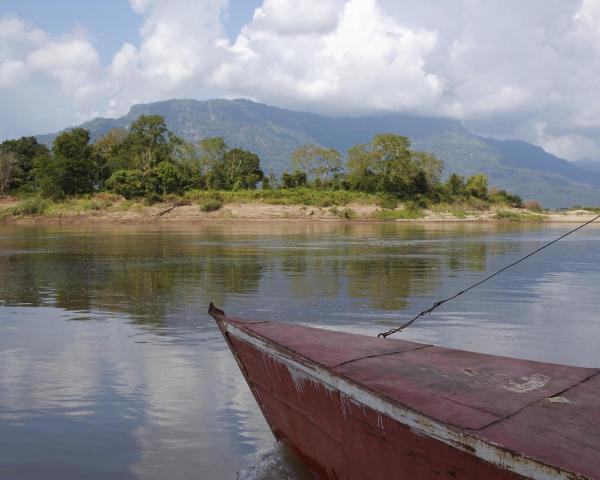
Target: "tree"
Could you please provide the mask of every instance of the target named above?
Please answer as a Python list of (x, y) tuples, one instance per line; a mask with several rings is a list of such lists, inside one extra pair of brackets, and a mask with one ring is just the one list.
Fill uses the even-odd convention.
[(30, 136), (17, 139), (6, 140), (0, 144), (0, 151), (14, 154), (17, 161), (17, 168), (12, 178), (9, 188), (15, 189), (24, 187), (33, 184), (33, 165), (36, 157), (43, 156), (48, 154), (48, 149), (45, 145), (38, 143), (35, 137)]
[(362, 144), (351, 147), (348, 151), (347, 169), (348, 173), (347, 175), (349, 184), (351, 189), (362, 191), (371, 192), (375, 191), (377, 187), (377, 180), (374, 169), (375, 159), (373, 152), (368, 149), (367, 145)]
[(312, 144), (306, 144), (296, 149), (292, 155), (292, 167), (297, 171), (304, 171), (307, 175), (311, 175), (320, 179), (323, 184), (326, 181), (329, 175), (333, 175), (341, 170), (341, 154), (336, 150), (332, 148), (325, 148)]
[(488, 177), (484, 174), (480, 173), (472, 176), (468, 178), (466, 182), (465, 189), (466, 193), (480, 199), (488, 199)]
[(465, 192), (465, 181), (464, 177), (459, 175), (455, 173), (452, 173), (446, 182), (446, 187), (448, 194), (452, 197), (457, 197), (462, 196)]
[(282, 173), (282, 179), (281, 183), (282, 187), (287, 189), (307, 186), (307, 173), (301, 170), (297, 170), (292, 173), (286, 172)]
[(35, 179), (35, 186), (43, 195), (56, 198), (68, 195), (88, 193), (93, 190), (97, 176), (92, 147), (89, 143), (89, 133), (86, 129), (77, 128), (72, 130), (64, 132), (57, 136), (53, 143), (52, 155), (47, 151), (37, 156), (34, 160), (32, 169)]
[(157, 115), (142, 115), (131, 125), (129, 134), (125, 142), (125, 146), (126, 152), (130, 159), (130, 167), (140, 168), (142, 171), (148, 170), (162, 161), (169, 161), (172, 149), (169, 134), (164, 117)]
[(437, 158), (434, 154), (427, 152), (412, 152), (416, 170), (416, 175), (414, 179), (415, 187), (415, 193), (428, 194), (434, 190), (439, 184), (444, 167), (443, 161)]
[(94, 143), (93, 148), (97, 170), (99, 177), (98, 182), (101, 186), (116, 170), (125, 169), (129, 166), (129, 159), (125, 148), (123, 148), (128, 135), (127, 131), (123, 129), (111, 129)]
[(347, 180), (351, 188), (369, 192), (380, 191), (402, 196), (418, 194), (431, 194), (439, 183), (444, 164), (431, 153), (414, 151), (410, 150), (410, 142), (407, 137), (391, 134), (374, 135), (372, 142), (366, 145), (358, 145), (348, 149)]
[(330, 176), (333, 176), (342, 170), (341, 153), (335, 149), (329, 148), (327, 149), (320, 149), (318, 160), (318, 164), (315, 169), (315, 173), (320, 176), (321, 179), (324, 183), (330, 179)]
[(185, 186), (186, 182), (180, 168), (176, 164), (164, 161), (152, 168), (151, 175), (152, 190), (157, 194), (162, 195), (181, 192)]
[(19, 168), (17, 157), (14, 153), (0, 150), (0, 197), (4, 196), (8, 190), (16, 175)]
[(205, 175), (217, 165), (223, 162), (228, 148), (227, 144), (225, 142), (223, 137), (209, 137), (201, 139), (198, 143), (199, 149), (199, 161), (201, 174)]
[(260, 159), (256, 154), (239, 148), (234, 148), (226, 152), (224, 156), (223, 161), (217, 164), (214, 169), (215, 182), (218, 187), (226, 190), (255, 189), (258, 182), (262, 180), (264, 175), (260, 167)]
[(410, 141), (407, 137), (391, 134), (375, 135), (371, 143), (371, 149), (374, 155), (374, 171), (378, 178), (378, 190), (400, 194), (407, 194), (411, 189), (411, 185), (413, 177), (416, 173), (411, 161)]
[(131, 169), (127, 170), (116, 170), (106, 182), (106, 188), (109, 190), (121, 195), (126, 199), (130, 199), (143, 196), (146, 192), (143, 172), (138, 169)]
[(62, 174), (58, 169), (50, 152), (46, 151), (45, 153), (35, 157), (32, 170), (34, 181), (34, 189), (40, 192), (43, 197), (60, 198), (64, 196), (64, 193), (61, 182)]
[(307, 175), (311, 173), (314, 167), (315, 161), (318, 154), (319, 147), (313, 144), (305, 144), (296, 149), (292, 154), (291, 164), (292, 168), (296, 171), (304, 171)]

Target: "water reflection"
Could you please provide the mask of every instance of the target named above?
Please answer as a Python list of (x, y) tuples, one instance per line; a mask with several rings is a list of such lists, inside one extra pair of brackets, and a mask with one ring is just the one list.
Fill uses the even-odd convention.
[[(307, 475), (287, 451), (273, 448), (273, 440), (240, 374), (211, 320), (204, 313), (210, 300), (222, 305), (228, 312), (374, 334), (453, 293), (565, 231), (561, 228), (520, 225), (476, 225), (318, 224), (249, 224), (157, 228), (76, 229), (0, 227), (0, 477), (14, 479), (35, 478), (234, 478), (266, 480), (272, 478), (304, 479)], [(600, 276), (600, 229), (592, 228), (568, 239), (476, 291), (457, 300), (403, 334), (404, 338), (471, 350), (588, 366), (600, 365), (600, 354), (593, 339), (600, 333), (595, 292)]]
[[(215, 226), (199, 232), (175, 231), (87, 231), (50, 233), (46, 230), (17, 230), (14, 235), (5, 235), (0, 241), (0, 297), (5, 305), (53, 306), (72, 311), (87, 312), (97, 310), (129, 314), (137, 323), (160, 325), (191, 298), (196, 298), (195, 304), (203, 307), (211, 299), (223, 305), (231, 297), (262, 293), (261, 287), (275, 277), (288, 285), (279, 286), (302, 302), (316, 297), (333, 299), (343, 293), (376, 309), (396, 310), (405, 308), (411, 295), (435, 290), (441, 269), (446, 265), (452, 270), (485, 271), (488, 242), (462, 240), (470, 233), (463, 227), (448, 232), (413, 226), (400, 229), (386, 225), (346, 227), (323, 226), (324, 232), (304, 232), (296, 235), (262, 234), (233, 235), (215, 231)], [(494, 243), (493, 254), (502, 254), (512, 247), (509, 243)], [(449, 245), (446, 236), (455, 237)]]

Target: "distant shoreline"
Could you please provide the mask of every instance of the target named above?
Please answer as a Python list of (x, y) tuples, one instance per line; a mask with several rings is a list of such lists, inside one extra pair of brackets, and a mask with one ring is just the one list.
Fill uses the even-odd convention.
[(589, 210), (549, 211), (535, 212), (522, 209), (503, 207), (491, 208), (486, 210), (462, 209), (454, 207), (405, 211), (401, 205), (394, 209), (383, 209), (376, 204), (360, 203), (325, 207), (302, 205), (277, 205), (260, 202), (233, 202), (224, 204), (214, 211), (207, 212), (202, 210), (202, 205), (192, 202), (188, 204), (174, 207), (166, 213), (175, 204), (167, 202), (146, 206), (141, 202), (117, 202), (108, 206), (68, 204), (63, 208), (56, 207), (37, 214), (16, 214), (9, 213), (19, 202), (14, 198), (0, 199), (0, 223), (23, 225), (127, 224), (132, 223), (146, 224), (151, 223), (167, 224), (172, 223), (223, 223), (237, 221), (372, 222), (423, 223), (441, 223), (506, 222), (583, 223), (597, 214)]

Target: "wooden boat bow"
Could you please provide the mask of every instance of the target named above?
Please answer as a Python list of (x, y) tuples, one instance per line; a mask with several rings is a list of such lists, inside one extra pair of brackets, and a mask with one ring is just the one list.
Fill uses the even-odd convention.
[(530, 478), (539, 479), (600, 479), (600, 370), (552, 364), (467, 352), (400, 340), (382, 339), (291, 324), (233, 318), (211, 304), (208, 312), (216, 321), (274, 435), (295, 450), (319, 479), (377, 480), (396, 478), (419, 479), (441, 478), (480, 479)]

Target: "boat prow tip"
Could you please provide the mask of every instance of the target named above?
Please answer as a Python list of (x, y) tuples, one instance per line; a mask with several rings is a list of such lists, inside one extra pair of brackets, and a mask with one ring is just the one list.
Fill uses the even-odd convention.
[(222, 310), (216, 307), (213, 302), (210, 302), (210, 304), (208, 310), (208, 314), (212, 316), (215, 320), (219, 319), (224, 316), (225, 316), (225, 312)]

